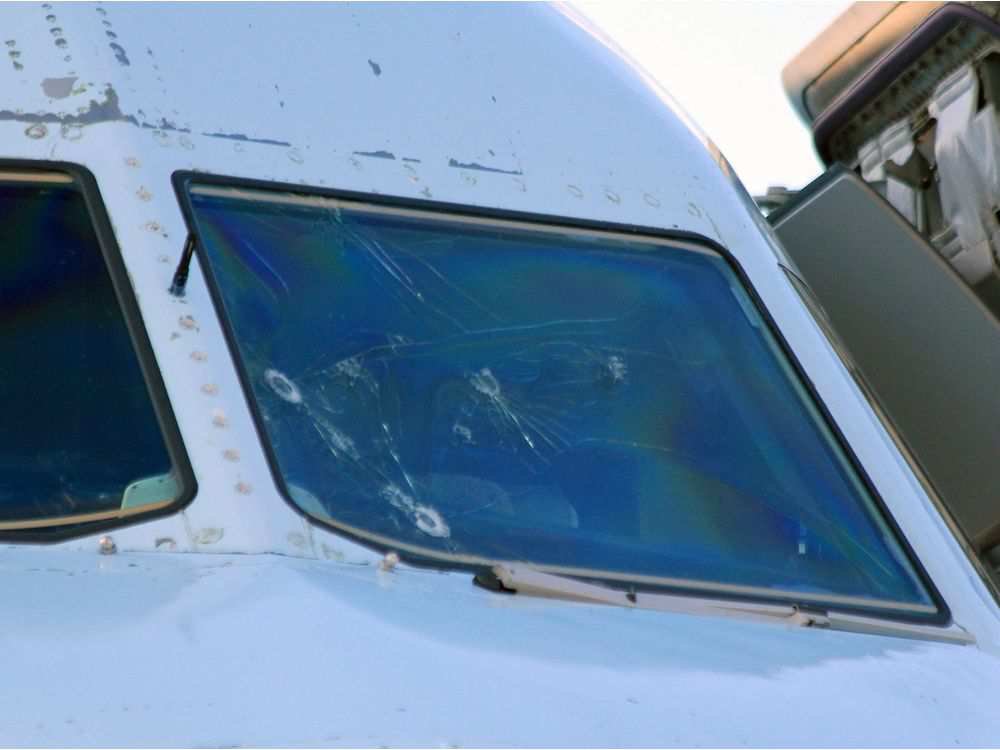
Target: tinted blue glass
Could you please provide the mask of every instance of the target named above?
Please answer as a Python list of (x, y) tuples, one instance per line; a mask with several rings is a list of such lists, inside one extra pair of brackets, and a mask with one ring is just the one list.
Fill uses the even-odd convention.
[[(171, 466), (138, 362), (82, 195), (71, 184), (0, 183), (0, 359), (0, 398), (4, 428), (0, 433), (0, 522), (9, 525), (121, 510), (125, 488), (136, 480), (169, 473)], [(169, 493), (156, 499), (171, 500)]]
[(535, 229), (508, 223), (478, 222), (280, 195), (195, 187), (191, 200), (202, 250), (214, 272), (270, 443), (291, 497), (308, 513), (405, 551), (458, 560), (519, 560), (544, 566), (602, 571), (613, 577), (652, 577), (699, 586), (718, 584), (927, 608), (931, 602), (777, 349), (731, 269), (716, 254), (605, 234)]

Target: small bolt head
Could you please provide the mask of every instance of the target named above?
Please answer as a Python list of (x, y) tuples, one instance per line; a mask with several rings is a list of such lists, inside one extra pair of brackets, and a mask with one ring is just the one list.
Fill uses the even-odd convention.
[(98, 545), (99, 553), (103, 555), (109, 555), (117, 553), (117, 548), (115, 543), (111, 536), (106, 535), (99, 538)]

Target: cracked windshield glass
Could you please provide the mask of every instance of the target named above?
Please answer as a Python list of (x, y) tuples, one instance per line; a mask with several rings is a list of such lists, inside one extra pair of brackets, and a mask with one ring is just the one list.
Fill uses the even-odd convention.
[(733, 270), (718, 253), (689, 243), (376, 206), (281, 192), (195, 184), (187, 190), (202, 258), (214, 279), (284, 491), (307, 514), (381, 547), (437, 564), (523, 561), (547, 570), (626, 582), (930, 613), (936, 610), (909, 562), (775, 342)]

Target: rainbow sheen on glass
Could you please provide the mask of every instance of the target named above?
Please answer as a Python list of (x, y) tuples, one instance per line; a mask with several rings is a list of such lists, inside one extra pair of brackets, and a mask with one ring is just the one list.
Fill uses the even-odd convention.
[(315, 517), (401, 553), (446, 565), (520, 560), (561, 572), (680, 588), (933, 613), (930, 598), (729, 265), (715, 252), (645, 238), (388, 209), (281, 193), (195, 186), (189, 194), (201, 252), (217, 285), (278, 470), (292, 500)]

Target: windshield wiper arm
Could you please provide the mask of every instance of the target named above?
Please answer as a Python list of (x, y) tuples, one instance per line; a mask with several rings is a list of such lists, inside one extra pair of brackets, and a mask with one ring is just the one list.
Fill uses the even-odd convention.
[(184, 245), (179, 263), (175, 271), (169, 291), (170, 294), (177, 297), (183, 297), (185, 293), (185, 289), (193, 256), (195, 251), (197, 241), (194, 233), (190, 232), (187, 237)]
[(975, 644), (975, 637), (958, 625), (934, 626), (799, 606), (794, 604), (769, 604), (750, 601), (729, 601), (693, 596), (619, 590), (560, 575), (542, 572), (527, 565), (494, 565), (491, 572), (503, 589), (523, 595), (562, 599), (581, 602), (691, 614), (734, 616), (761, 621), (807, 627), (944, 642), (964, 645)]

